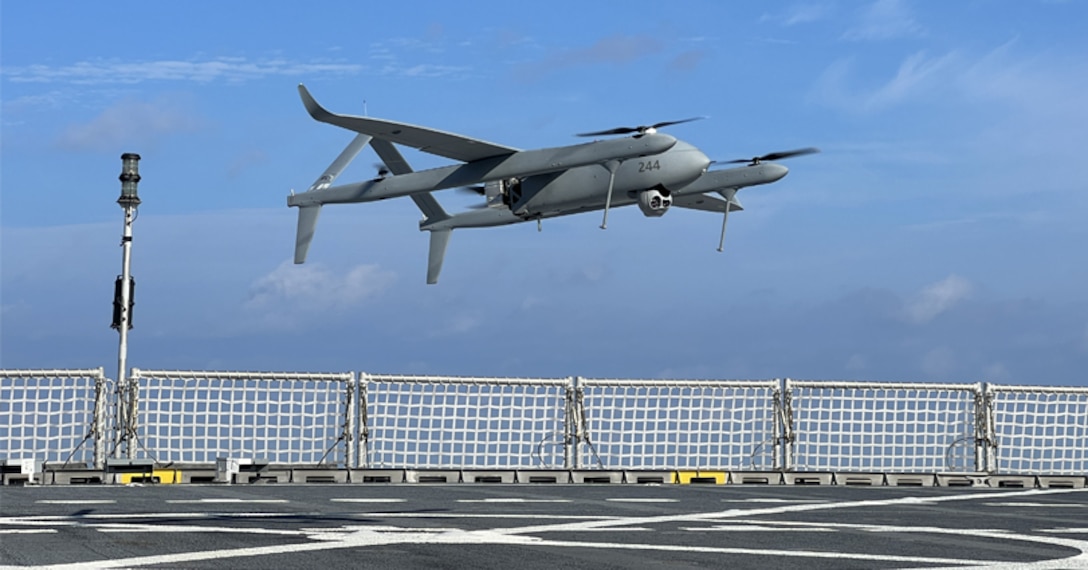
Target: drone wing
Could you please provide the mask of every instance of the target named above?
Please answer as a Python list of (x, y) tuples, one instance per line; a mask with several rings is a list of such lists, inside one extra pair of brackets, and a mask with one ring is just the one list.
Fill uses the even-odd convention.
[(298, 88), (303, 102), (308, 112), (315, 120), (388, 141), (454, 160), (468, 162), (512, 154), (521, 149), (496, 144), (464, 136), (433, 129), (392, 121), (355, 116), (334, 114), (323, 108), (310, 94), (304, 85), (300, 84)]

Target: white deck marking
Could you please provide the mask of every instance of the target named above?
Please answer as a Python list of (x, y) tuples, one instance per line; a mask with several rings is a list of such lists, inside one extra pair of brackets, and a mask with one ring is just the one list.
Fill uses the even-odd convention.
[(1020, 502), (991, 502), (987, 503), (983, 503), (987, 506), (1004, 507), (1042, 508), (1086, 508), (1088, 505), (1071, 503), (1042, 503)]
[(329, 500), (332, 502), (359, 503), (402, 503), (407, 500), (400, 498), (333, 498)]
[(166, 503), (171, 504), (275, 504), (288, 503), (288, 500), (280, 499), (247, 499), (225, 498), (203, 498), (205, 499), (183, 500), (167, 500)]
[(0, 534), (43, 534), (56, 533), (59, 532), (55, 529), (0, 529)]
[(466, 518), (528, 519), (571, 520), (598, 521), (610, 521), (619, 522), (631, 518), (622, 516), (564, 515), (529, 513), (514, 514), (508, 513), (452, 513), (430, 512), (423, 513), (405, 512), (362, 512), (353, 514), (351, 516), (371, 518), (379, 517), (392, 518), (447, 518), (451, 519)]
[(39, 500), (35, 503), (40, 504), (67, 505), (87, 505), (110, 504), (115, 504), (116, 500)]
[(822, 504), (830, 502), (826, 500), (806, 499), (791, 499), (769, 498), (750, 498), (748, 499), (722, 499), (721, 502), (726, 503), (745, 503), (749, 504), (756, 503), (793, 504), (809, 503)]
[(831, 532), (830, 528), (791, 528), (780, 526), (765, 526), (756, 524), (748, 525), (741, 524), (739, 525), (717, 525), (709, 527), (680, 527), (680, 530), (696, 532), (712, 532), (716, 531), (735, 532), (752, 532), (756, 531), (767, 532), (781, 532), (785, 530), (791, 532)]
[(460, 499), (456, 502), (463, 503), (486, 503), (490, 504), (503, 503), (570, 503), (572, 500), (562, 499), (534, 499), (512, 498), (487, 498), (483, 499)]
[(673, 503), (678, 501), (676, 499), (666, 498), (609, 498), (605, 501), (613, 502), (636, 503)]
[[(771, 560), (781, 557), (895, 562), (902, 564), (937, 564), (958, 568), (966, 566), (1005, 570), (1022, 569), (1088, 568), (1088, 540), (1020, 534), (1004, 530), (787, 522), (781, 523), (780, 533), (798, 530), (790, 527), (821, 526), (874, 532), (935, 534), (1044, 544), (1048, 546), (1064, 546), (1079, 552), (1074, 556), (1033, 562), (902, 556), (841, 552), (736, 548), (685, 545), (633, 544), (568, 540), (550, 540), (537, 535), (558, 532), (608, 532), (668, 523), (711, 523), (725, 519), (734, 524), (741, 524), (751, 517), (842, 509), (940, 504), (955, 501), (981, 501), (1029, 495), (1036, 496), (1086, 491), (1082, 490), (1020, 491), (983, 492), (946, 496), (911, 497), (755, 508), (738, 508), (714, 512), (685, 513), (655, 516), (581, 517), (583, 521), (478, 530), (473, 531), (455, 528), (403, 528), (392, 526), (350, 525), (305, 531), (305, 536), (315, 542), (158, 555), (45, 566), (55, 570), (76, 570), (170, 564), (185, 566), (191, 562), (397, 544), (479, 545), (484, 544), (608, 549), (632, 551), (693, 552), (766, 556)], [(379, 517), (434, 517), (439, 513), (372, 513)], [(168, 532), (205, 532), (198, 526), (173, 525)], [(448, 518), (472, 518), (490, 516), (447, 513)], [(63, 524), (68, 521), (84, 521), (86, 517), (54, 517)], [(516, 518), (544, 519), (550, 517), (527, 514)], [(751, 521), (772, 528), (776, 523), (768, 521)], [(157, 525), (141, 525), (147, 528), (163, 528)]]

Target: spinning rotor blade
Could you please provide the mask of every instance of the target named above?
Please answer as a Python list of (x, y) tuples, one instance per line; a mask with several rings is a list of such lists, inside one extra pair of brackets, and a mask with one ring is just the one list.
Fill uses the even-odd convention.
[(727, 161), (721, 161), (722, 164), (741, 164), (745, 163), (752, 164), (758, 164), (764, 161), (773, 161), (798, 156), (817, 153), (820, 152), (818, 148), (812, 147), (805, 148), (788, 151), (775, 152), (756, 157), (749, 159), (739, 159)]
[(643, 134), (655, 133), (658, 128), (700, 120), (706, 117), (699, 116), (680, 120), (659, 122), (652, 125), (646, 125), (635, 127), (621, 127), (605, 130), (577, 134), (576, 136), (583, 137), (610, 135), (618, 135), (634, 133)]

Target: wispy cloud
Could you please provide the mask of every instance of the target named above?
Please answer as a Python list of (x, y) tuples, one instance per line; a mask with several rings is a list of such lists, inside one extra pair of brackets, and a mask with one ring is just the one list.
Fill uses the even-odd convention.
[(163, 97), (150, 102), (131, 100), (121, 101), (106, 109), (96, 117), (88, 122), (69, 126), (57, 139), (57, 145), (64, 149), (86, 151), (110, 151), (126, 145), (146, 147), (152, 145), (158, 140), (171, 134), (196, 131), (204, 126), (204, 120), (187, 108), (183, 102), (175, 98)]
[(484, 321), (482, 316), (477, 314), (460, 313), (445, 318), (435, 323), (433, 327), (429, 329), (428, 336), (433, 338), (446, 337), (453, 337), (462, 335), (480, 328)]
[(785, 27), (814, 22), (824, 19), (830, 14), (831, 10), (828, 5), (820, 3), (799, 3), (791, 6), (782, 12), (776, 14), (766, 13), (759, 20), (764, 21), (776, 22)]
[(903, 0), (878, 0), (861, 10), (857, 24), (849, 29), (843, 34), (843, 38), (849, 40), (887, 40), (918, 36), (923, 34), (923, 29), (915, 20), (909, 8)]
[(276, 76), (353, 75), (365, 72), (366, 67), (359, 64), (325, 61), (292, 61), (284, 59), (249, 60), (245, 58), (219, 58), (208, 60), (183, 60), (127, 61), (116, 59), (99, 59), (58, 66), (51, 66), (39, 64), (19, 67), (4, 67), (3, 73), (9, 81), (17, 83), (65, 83), (85, 85), (104, 84), (133, 84), (149, 81), (188, 81), (199, 82), (228, 81), (237, 82)]
[(381, 294), (395, 282), (395, 273), (375, 265), (360, 265), (339, 274), (318, 263), (298, 265), (285, 261), (275, 269), (254, 281), (250, 288), (249, 297), (244, 306), (245, 311), (256, 318), (258, 326), (279, 329), (288, 329), (326, 318), (331, 314), (359, 306), (366, 301)]
[(660, 52), (664, 49), (663, 44), (655, 37), (644, 35), (620, 35), (607, 36), (587, 47), (564, 50), (542, 60), (523, 66), (518, 75), (524, 80), (534, 80), (542, 76), (566, 69), (590, 65), (624, 65)]
[(917, 324), (923, 324), (931, 321), (971, 295), (973, 288), (971, 282), (964, 278), (954, 274), (944, 279), (926, 287), (910, 301), (905, 306), (905, 315), (908, 320)]
[(840, 60), (828, 67), (817, 82), (814, 92), (815, 97), (824, 103), (856, 112), (876, 112), (921, 97), (947, 85), (948, 72), (961, 63), (958, 55), (953, 53), (932, 57), (921, 51), (908, 57), (901, 63), (894, 76), (884, 84), (868, 89), (855, 89), (848, 85), (854, 74), (854, 63), (850, 60)]

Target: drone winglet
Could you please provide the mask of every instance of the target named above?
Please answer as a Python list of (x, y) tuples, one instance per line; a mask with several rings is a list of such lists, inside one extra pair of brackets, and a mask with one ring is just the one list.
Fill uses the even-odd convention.
[(322, 107), (313, 97), (305, 86), (301, 82), (298, 86), (298, 90), (304, 106), (311, 117), (320, 122), (326, 122), (334, 114)]

